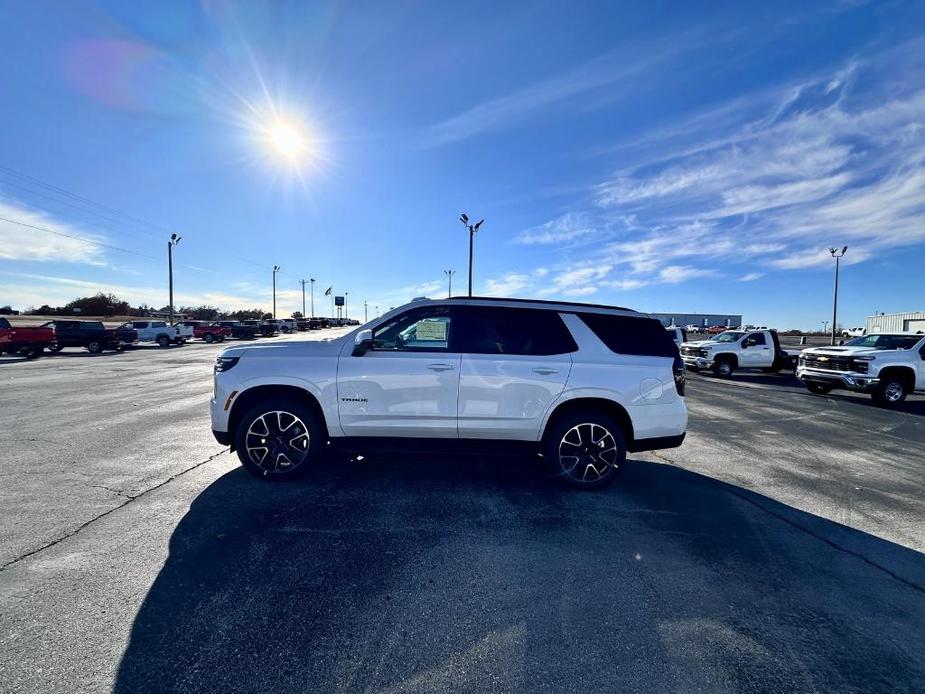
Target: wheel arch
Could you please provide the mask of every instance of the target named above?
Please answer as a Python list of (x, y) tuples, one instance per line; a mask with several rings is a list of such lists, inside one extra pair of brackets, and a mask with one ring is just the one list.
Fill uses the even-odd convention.
[(884, 379), (892, 376), (900, 378), (908, 388), (910, 394), (915, 390), (916, 378), (916, 374), (914, 370), (907, 366), (901, 366), (900, 365), (884, 367), (878, 374), (881, 384)]
[(260, 385), (249, 388), (238, 395), (233, 402), (229, 416), (228, 429), (231, 439), (231, 447), (234, 451), (234, 436), (241, 419), (248, 410), (260, 401), (267, 399), (273, 399), (292, 398), (308, 406), (317, 417), (324, 427), (325, 437), (329, 436), (327, 424), (322, 407), (316, 397), (311, 393), (303, 388), (291, 385), (275, 385)]
[(725, 360), (732, 362), (733, 368), (738, 368), (739, 364), (738, 355), (732, 352), (721, 352), (713, 357), (714, 363)]
[(631, 418), (625, 408), (619, 403), (613, 400), (601, 397), (579, 397), (564, 401), (557, 405), (548, 416), (540, 436), (541, 442), (549, 429), (561, 420), (578, 412), (590, 410), (601, 412), (615, 420), (623, 435), (625, 444), (628, 448), (632, 446), (634, 441), (634, 431)]

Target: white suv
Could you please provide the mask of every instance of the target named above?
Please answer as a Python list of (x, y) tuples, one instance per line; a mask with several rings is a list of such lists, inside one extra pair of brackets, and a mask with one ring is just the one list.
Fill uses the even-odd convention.
[(416, 444), (449, 444), (457, 451), (490, 441), (492, 450), (508, 444), (538, 451), (564, 481), (579, 487), (597, 487), (611, 481), (622, 467), (627, 453), (680, 446), (686, 433), (687, 413), (684, 397), (685, 370), (673, 341), (660, 322), (644, 314), (606, 306), (507, 299), (455, 298), (418, 301), (399, 307), (338, 339), (225, 349), (216, 360), (211, 414), (213, 433), (220, 444), (231, 445), (248, 471), (262, 478), (288, 478), (304, 473), (328, 442), (345, 450), (365, 451), (398, 441), (404, 451)]

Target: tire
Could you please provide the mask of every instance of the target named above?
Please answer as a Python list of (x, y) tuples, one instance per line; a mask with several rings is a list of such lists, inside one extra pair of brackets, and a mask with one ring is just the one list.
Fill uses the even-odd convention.
[[(551, 468), (552, 474), (563, 483), (578, 489), (596, 489), (612, 483), (624, 467), (626, 458), (626, 446), (622, 432), (615, 421), (603, 414), (590, 410), (571, 415), (554, 422), (545, 432), (543, 440), (543, 453)], [(574, 449), (575, 455), (570, 454)]]
[(98, 341), (94, 340), (87, 343), (86, 347), (88, 351), (92, 354), (100, 354), (103, 350), (103, 344)]
[(48, 351), (55, 354), (60, 352), (63, 348), (62, 346), (57, 343), (51, 343), (48, 347)]
[[(261, 479), (273, 481), (282, 481), (294, 479), (306, 473), (320, 457), (325, 448), (327, 438), (323, 424), (313, 410), (303, 403), (289, 398), (264, 400), (253, 407), (241, 418), (234, 433), (236, 450), (240, 461), (247, 471)], [(273, 437), (281, 428), (283, 432), (304, 432), (291, 438), (285, 435), (280, 438)], [(283, 459), (288, 459), (292, 466), (286, 466)], [(272, 446), (260, 446), (269, 442)], [(260, 436), (265, 433), (272, 436)]]
[(210, 344), (214, 342), (215, 338), (215, 336), (211, 333), (205, 333), (207, 334), (203, 335), (203, 339), (206, 343)]
[(157, 337), (156, 342), (160, 347), (165, 348), (170, 346), (171, 342), (170, 338), (166, 335), (161, 335)]
[(810, 382), (806, 382), (805, 386), (811, 393), (819, 395), (825, 395), (831, 392), (832, 388), (831, 386), (825, 384)]
[(732, 361), (727, 358), (721, 358), (715, 362), (712, 369), (714, 375), (720, 378), (728, 379), (733, 375), (735, 368)]
[(877, 387), (871, 394), (872, 400), (880, 406), (889, 407), (897, 406), (904, 401), (909, 393), (909, 389), (908, 385), (901, 377), (895, 376), (888, 376), (880, 381)]

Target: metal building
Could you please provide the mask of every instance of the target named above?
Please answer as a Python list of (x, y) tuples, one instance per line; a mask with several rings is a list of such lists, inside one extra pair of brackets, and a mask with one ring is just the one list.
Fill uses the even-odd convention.
[(688, 325), (696, 325), (702, 327), (707, 327), (716, 325), (720, 325), (728, 327), (740, 327), (742, 324), (742, 316), (734, 314), (662, 313), (650, 313), (651, 316), (658, 319), (666, 326), (675, 325), (675, 326), (684, 327)]
[(925, 312), (909, 312), (903, 313), (880, 314), (868, 317), (866, 322), (868, 333), (881, 331), (884, 332), (912, 332), (925, 331)]

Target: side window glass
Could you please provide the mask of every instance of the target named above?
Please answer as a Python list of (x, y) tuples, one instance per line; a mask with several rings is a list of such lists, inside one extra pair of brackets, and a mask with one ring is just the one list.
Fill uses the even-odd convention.
[(462, 309), (465, 319), (460, 339), (462, 351), (467, 353), (539, 356), (570, 353), (577, 350), (577, 345), (557, 312), (550, 310), (471, 306)]
[(766, 339), (763, 333), (753, 333), (748, 338), (752, 344), (757, 345), (766, 345)]
[(373, 351), (448, 351), (452, 331), (450, 307), (438, 306), (413, 309), (397, 316), (387, 323), (375, 329), (373, 336)]

